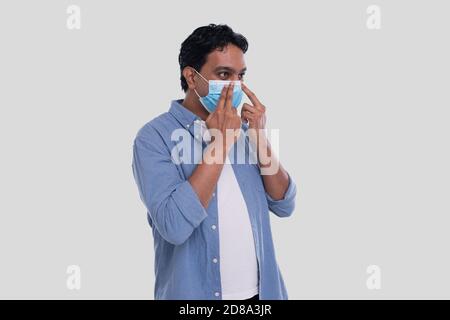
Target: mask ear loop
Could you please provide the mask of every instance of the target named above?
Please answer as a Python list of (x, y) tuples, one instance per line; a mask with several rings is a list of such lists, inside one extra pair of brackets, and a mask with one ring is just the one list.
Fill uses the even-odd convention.
[[(209, 84), (209, 81), (200, 74), (195, 68), (191, 67), (195, 72)], [(194, 91), (200, 100), (201, 97), (196, 90), (195, 88)]]
[(210, 82), (205, 78), (194, 68), (191, 68), (199, 75), (208, 83)]

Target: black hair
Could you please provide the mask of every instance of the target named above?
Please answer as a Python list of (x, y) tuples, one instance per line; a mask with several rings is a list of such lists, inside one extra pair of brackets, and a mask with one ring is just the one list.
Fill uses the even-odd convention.
[(233, 31), (229, 26), (222, 24), (210, 24), (207, 26), (203, 26), (196, 29), (193, 32), (181, 45), (179, 57), (181, 87), (185, 93), (188, 89), (188, 85), (182, 73), (183, 69), (187, 66), (190, 66), (199, 71), (206, 62), (207, 55), (217, 49), (222, 49), (229, 44), (233, 44), (239, 48), (245, 53), (248, 48), (248, 43), (246, 38), (242, 35)]

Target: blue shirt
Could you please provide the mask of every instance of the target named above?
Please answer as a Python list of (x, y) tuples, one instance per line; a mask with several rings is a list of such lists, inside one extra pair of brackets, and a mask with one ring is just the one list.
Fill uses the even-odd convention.
[[(133, 144), (133, 160), (132, 164), (133, 174), (139, 190), (140, 197), (146, 207), (148, 221), (151, 227), (154, 239), (156, 281), (154, 291), (155, 299), (182, 300), (180, 299), (222, 300), (221, 290), (218, 211), (216, 189), (206, 209), (202, 205), (197, 195), (188, 180), (198, 163), (176, 163), (172, 152), (179, 142), (173, 139), (172, 134), (176, 129), (184, 129), (193, 149), (203, 150), (208, 145), (194, 134), (195, 122), (200, 118), (183, 106), (181, 100), (173, 100), (169, 110), (147, 123), (138, 131)], [(265, 191), (259, 166), (249, 160), (240, 165), (235, 161), (232, 166), (248, 209), (255, 245), (258, 264), (259, 288), (259, 299), (264, 300), (288, 299), (287, 290), (276, 259), (271, 231), (269, 211), (279, 217), (287, 217), (292, 214), (295, 206), (296, 186), (289, 174), (289, 185), (283, 199), (275, 200)], [(241, 149), (248, 157), (251, 150), (246, 137), (245, 142), (246, 148)], [(242, 128), (246, 133), (247, 125), (243, 124)], [(212, 259), (218, 259), (218, 263), (214, 263)]]

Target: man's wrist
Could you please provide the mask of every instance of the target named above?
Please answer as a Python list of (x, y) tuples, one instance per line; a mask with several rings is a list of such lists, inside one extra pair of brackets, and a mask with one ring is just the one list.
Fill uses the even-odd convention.
[(229, 151), (231, 147), (227, 147), (227, 146), (224, 141), (220, 141), (220, 139), (216, 139), (212, 138), (210, 142), (205, 149), (204, 156), (204, 157), (208, 157), (207, 162), (209, 163), (224, 164)]

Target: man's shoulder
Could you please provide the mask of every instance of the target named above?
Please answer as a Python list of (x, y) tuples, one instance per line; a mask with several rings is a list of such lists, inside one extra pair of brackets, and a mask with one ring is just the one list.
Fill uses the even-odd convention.
[(176, 124), (175, 120), (169, 112), (165, 112), (152, 119), (146, 123), (139, 129), (137, 133), (137, 137), (141, 136), (142, 137), (155, 137), (155, 135), (160, 135), (167, 130), (174, 127)]
[(163, 152), (161, 151), (169, 147), (170, 143), (171, 142), (167, 140), (170, 139), (170, 134), (168, 134), (173, 126), (173, 118), (169, 112), (165, 112), (150, 120), (141, 127), (138, 131), (134, 139), (134, 145), (143, 146), (147, 149), (158, 150), (158, 152)]

